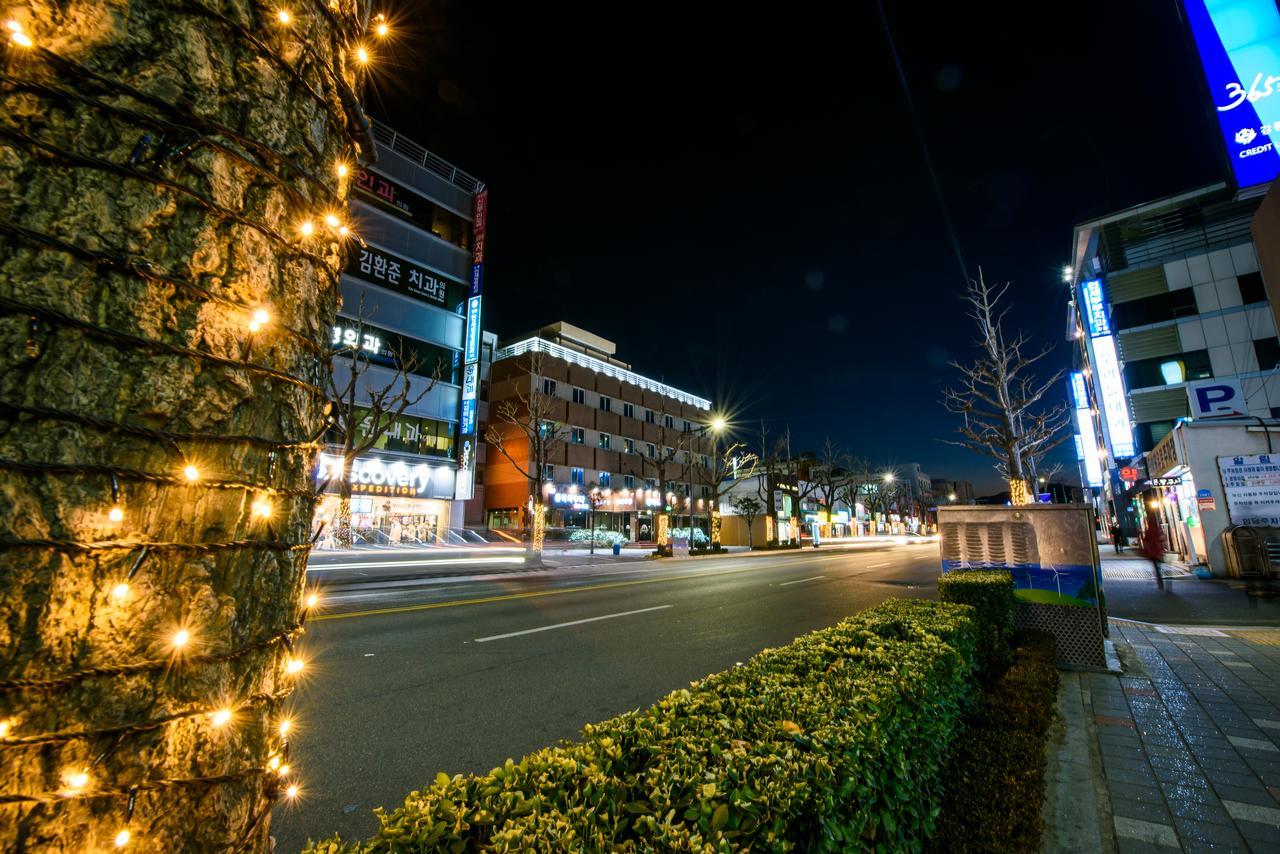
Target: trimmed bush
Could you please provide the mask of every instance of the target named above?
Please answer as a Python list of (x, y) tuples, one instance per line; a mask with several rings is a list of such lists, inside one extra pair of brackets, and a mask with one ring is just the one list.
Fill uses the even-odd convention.
[(780, 648), (765, 650), (742, 666), (707, 677), (645, 709), (585, 727), (581, 741), (544, 749), (479, 776), (437, 776), (434, 785), (409, 795), (403, 807), (380, 815), (381, 829), (372, 839), (348, 845), (337, 838), (311, 846), (313, 852), (752, 850), (779, 851), (918, 850), (935, 824), (947, 754), (971, 701), (977, 632), (969, 607), (911, 599), (889, 602)]
[(1019, 636), (1010, 668), (981, 699), (968, 719), (945, 775), (947, 787), (936, 835), (929, 848), (939, 852), (1022, 852), (1039, 850), (1043, 826), (1041, 807), (1044, 793), (1047, 734), (1055, 713), (1058, 679), (1055, 639), (1047, 633), (1029, 632)]
[(1007, 570), (957, 571), (944, 574), (939, 582), (939, 593), (943, 601), (969, 605), (975, 609), (975, 619), (979, 627), (978, 662), (984, 676), (989, 682), (1004, 671), (1009, 661), (1009, 648), (1013, 633), (1014, 588), (1011, 575)]
[(611, 546), (615, 543), (625, 545), (631, 541), (622, 533), (608, 530), (597, 529), (593, 532), (590, 528), (573, 530), (569, 535), (568, 542), (576, 544), (590, 544), (594, 540), (597, 546)]

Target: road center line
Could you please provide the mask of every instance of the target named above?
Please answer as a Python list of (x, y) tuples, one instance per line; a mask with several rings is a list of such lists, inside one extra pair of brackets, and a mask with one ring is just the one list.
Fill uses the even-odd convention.
[(546, 626), (475, 639), (479, 643), (503, 639), (536, 633), (614, 618), (622, 617), (670, 608), (672, 604), (647, 608), (593, 617)]
[(806, 582), (825, 578), (824, 574), (823, 575), (780, 583), (778, 586), (784, 586)]

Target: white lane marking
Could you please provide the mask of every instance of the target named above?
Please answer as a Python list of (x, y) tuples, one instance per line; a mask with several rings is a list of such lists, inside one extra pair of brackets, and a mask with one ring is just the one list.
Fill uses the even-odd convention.
[(873, 568), (877, 568), (891, 565), (891, 562), (886, 562), (882, 563), (872, 564), (867, 565), (867, 569)]
[(779, 584), (778, 586), (783, 586), (821, 579), (825, 577), (823, 574), (818, 576), (785, 582)]
[(471, 564), (518, 564), (524, 562), (524, 557), (498, 558), (490, 557), (488, 558), (467, 558), (431, 559), (412, 561), (393, 561), (354, 563), (344, 563), (326, 564), (306, 567), (308, 572), (332, 570), (417, 567), (428, 567), (436, 565)]
[(671, 604), (593, 617), (546, 626), (475, 639), (477, 643), (492, 641), (568, 627), (608, 619), (633, 615), (665, 609), (673, 607)]

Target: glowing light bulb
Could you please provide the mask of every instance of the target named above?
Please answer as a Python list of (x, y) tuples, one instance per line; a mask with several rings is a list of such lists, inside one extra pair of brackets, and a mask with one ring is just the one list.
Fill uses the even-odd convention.
[(292, 724), (291, 720), (286, 718), (281, 720), (279, 724), (279, 731), (282, 736), (287, 734), (290, 731)]
[(127, 846), (131, 839), (131, 832), (127, 830), (122, 830), (115, 836), (114, 843), (117, 848), (122, 848)]
[(279, 776), (284, 777), (289, 775), (290, 769), (290, 765), (284, 764), (279, 767), (278, 772)]
[(304, 238), (312, 235), (314, 231), (314, 223), (310, 220), (304, 220), (299, 227), (299, 232)]
[(188, 630), (184, 629), (179, 629), (172, 637), (171, 642), (174, 647), (180, 649), (186, 646), (190, 640), (190, 634)]
[(5, 27), (12, 32), (22, 32), (23, 28), (22, 24), (16, 20), (11, 19), (5, 22)]
[(124, 601), (128, 596), (130, 588), (128, 584), (124, 582), (120, 582), (113, 587), (110, 594), (112, 599), (118, 602)]
[(286, 797), (290, 799), (296, 799), (300, 792), (299, 788), (296, 784), (292, 784), (286, 788), (285, 793)]
[(309, 609), (313, 609), (317, 606), (319, 599), (318, 594), (312, 593), (307, 597), (306, 602), (306, 607)]
[(252, 316), (252, 321), (260, 325), (266, 325), (270, 320), (270, 314), (266, 309), (260, 308), (255, 310)]
[(338, 232), (341, 237), (346, 237), (349, 233), (348, 227), (344, 225), (339, 227)]
[(117, 505), (110, 508), (108, 512), (108, 519), (112, 522), (119, 522), (123, 520), (124, 516), (124, 510), (119, 506)]
[(184, 467), (183, 473), (185, 478), (189, 481), (195, 481), (199, 480), (201, 475), (199, 470), (195, 465), (189, 464)]
[(299, 658), (291, 658), (287, 661), (285, 669), (287, 673), (294, 674), (301, 672), (305, 667), (303, 660)]
[(389, 32), (389, 25), (385, 22), (381, 22), (377, 24), (375, 31), (379, 37), (386, 37)]
[(342, 178), (348, 176), (349, 169), (346, 163), (340, 161), (335, 165), (335, 170), (338, 177)]
[(279, 756), (272, 756), (268, 761), (267, 766), (269, 770), (277, 770), (280, 766), (280, 760)]
[(356, 58), (362, 65), (368, 63), (370, 58), (369, 54), (365, 47), (361, 46), (356, 48)]
[(277, 10), (277, 19), (279, 23), (286, 26), (290, 24), (292, 20), (292, 15), (288, 10), (284, 9)]
[(254, 516), (266, 519), (272, 515), (272, 508), (270, 503), (264, 498), (258, 498), (252, 505), (251, 509)]
[(228, 708), (222, 708), (210, 714), (211, 721), (214, 726), (220, 727), (225, 725), (231, 721), (232, 715), (232, 711)]
[(325, 216), (325, 224), (331, 229), (336, 229), (340, 227), (341, 223), (338, 217), (331, 213)]
[(10, 734), (13, 724), (13, 719), (8, 719), (0, 720), (0, 739), (7, 738)]
[(25, 33), (20, 31), (11, 33), (10, 41), (19, 46), (25, 48), (31, 48), (33, 45), (32, 39)]
[(72, 795), (77, 794), (86, 788), (90, 779), (88, 773), (83, 770), (68, 770), (63, 773), (62, 778), (65, 785), (63, 792), (64, 795)]

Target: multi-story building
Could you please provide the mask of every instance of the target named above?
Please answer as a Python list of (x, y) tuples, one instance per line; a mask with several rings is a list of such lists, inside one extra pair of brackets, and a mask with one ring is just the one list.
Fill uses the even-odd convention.
[(932, 494), (937, 505), (971, 505), (975, 503), (975, 495), (972, 483), (964, 480), (931, 479)]
[(1159, 200), (1081, 224), (1075, 227), (1068, 331), (1078, 344), (1069, 390), (1075, 412), (1083, 483), (1102, 489), (1104, 519), (1115, 518), (1127, 536), (1137, 533), (1135, 490), (1141, 491), (1146, 477), (1142, 460), (1181, 419), (1190, 417), (1197, 387), (1204, 381), (1235, 390), (1233, 405), (1243, 415), (1270, 417), (1280, 414), (1280, 343), (1249, 226), (1261, 199), (1240, 197), (1222, 182)]
[[(345, 472), (352, 485), (351, 521), (355, 544), (412, 544), (449, 542), (449, 529), (463, 526), (463, 501), (470, 496), (475, 459), (484, 219), (486, 191), (480, 182), (383, 125), (374, 124), (377, 162), (352, 167), (351, 228), (357, 238), (341, 281), (342, 304), (331, 339), (335, 350), (359, 348), (361, 359), (339, 354), (334, 360), (335, 385), (342, 390), (355, 372), (356, 411), (366, 411), (372, 395), (408, 379), (408, 396), (415, 401), (386, 430), (373, 447)], [(327, 486), (315, 519), (334, 531), (342, 466), (336, 448), (342, 437), (329, 435), (332, 446), (323, 451), (316, 479)], [(319, 545), (334, 545), (327, 535)]]
[[(550, 529), (582, 529), (592, 526), (621, 533), (632, 541), (653, 542), (657, 534), (655, 516), (669, 511), (686, 518), (691, 514), (703, 529), (711, 515), (714, 491), (701, 473), (706, 472), (717, 441), (711, 430), (711, 401), (638, 374), (616, 357), (615, 343), (562, 321), (500, 344), (494, 355), (489, 388), (489, 425), (503, 436), (504, 453), (490, 446), (484, 470), (484, 498), (489, 528), (515, 530), (529, 526), (529, 510), (537, 480), (541, 480)], [(527, 435), (497, 414), (504, 401), (529, 400), (531, 396), (541, 397), (545, 423), (556, 435), (544, 460), (536, 460)]]

